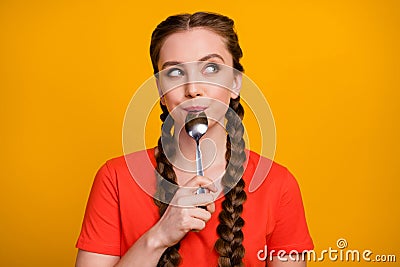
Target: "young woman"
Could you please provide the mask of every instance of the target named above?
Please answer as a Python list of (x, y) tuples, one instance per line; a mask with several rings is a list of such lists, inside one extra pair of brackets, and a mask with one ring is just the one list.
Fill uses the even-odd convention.
[[(152, 34), (150, 53), (160, 95), (160, 104), (163, 112), (160, 117), (163, 122), (162, 133), (157, 147), (107, 161), (96, 176), (88, 202), (81, 233), (77, 243), (79, 250), (76, 262), (77, 267), (98, 266), (264, 266), (306, 266), (305, 260), (296, 260), (293, 253), (301, 254), (314, 247), (307, 228), (299, 187), (296, 181), (287, 169), (251, 151), (246, 150), (243, 138), (244, 130), (242, 123), (244, 111), (240, 102), (240, 90), (243, 68), (240, 62), (242, 54), (232, 20), (219, 14), (199, 12), (172, 16), (159, 24)], [(204, 112), (208, 119), (208, 128), (202, 140), (211, 140), (203, 145), (204, 176), (192, 172), (197, 169), (194, 161), (196, 142), (184, 130), (186, 114)], [(249, 193), (248, 185), (254, 176), (266, 178), (257, 190)], [(153, 194), (148, 195), (138, 181), (144, 181), (150, 188), (154, 188)], [(193, 77), (209, 79), (215, 82), (200, 82)], [(195, 194), (200, 187), (206, 189), (204, 194)], [(132, 174), (129, 166), (134, 166), (137, 170)]]

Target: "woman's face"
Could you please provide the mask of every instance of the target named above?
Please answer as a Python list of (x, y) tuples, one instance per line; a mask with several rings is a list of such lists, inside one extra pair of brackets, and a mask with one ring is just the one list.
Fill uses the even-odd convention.
[(166, 105), (175, 121), (182, 124), (188, 112), (197, 112), (204, 111), (209, 119), (209, 125), (213, 121), (223, 121), (224, 116), (229, 106), (230, 98), (236, 98), (239, 93), (241, 82), (241, 73), (233, 69), (233, 59), (224, 42), (223, 38), (219, 35), (209, 30), (202, 28), (196, 28), (186, 31), (175, 33), (167, 37), (160, 51), (158, 66), (160, 72), (157, 81), (162, 104)]

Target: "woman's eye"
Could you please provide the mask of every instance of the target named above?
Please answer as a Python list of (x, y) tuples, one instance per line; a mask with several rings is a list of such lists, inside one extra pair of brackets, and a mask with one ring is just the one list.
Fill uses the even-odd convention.
[(181, 69), (173, 68), (169, 70), (168, 69), (167, 75), (170, 77), (179, 77), (184, 75), (184, 73)]
[(204, 73), (207, 74), (215, 73), (219, 71), (219, 66), (216, 64), (207, 64), (204, 69)]

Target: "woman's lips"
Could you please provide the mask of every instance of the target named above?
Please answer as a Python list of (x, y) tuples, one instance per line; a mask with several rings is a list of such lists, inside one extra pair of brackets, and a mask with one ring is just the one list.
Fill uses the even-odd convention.
[(207, 110), (207, 107), (199, 106), (192, 106), (184, 108), (183, 108), (185, 111), (190, 112), (200, 112), (205, 110), (206, 108)]

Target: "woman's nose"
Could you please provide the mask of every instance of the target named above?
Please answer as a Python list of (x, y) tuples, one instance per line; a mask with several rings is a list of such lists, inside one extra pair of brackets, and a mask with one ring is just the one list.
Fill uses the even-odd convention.
[(185, 93), (186, 97), (192, 97), (190, 98), (201, 96), (204, 94), (201, 84), (191, 82), (193, 83), (187, 83), (185, 86)]

